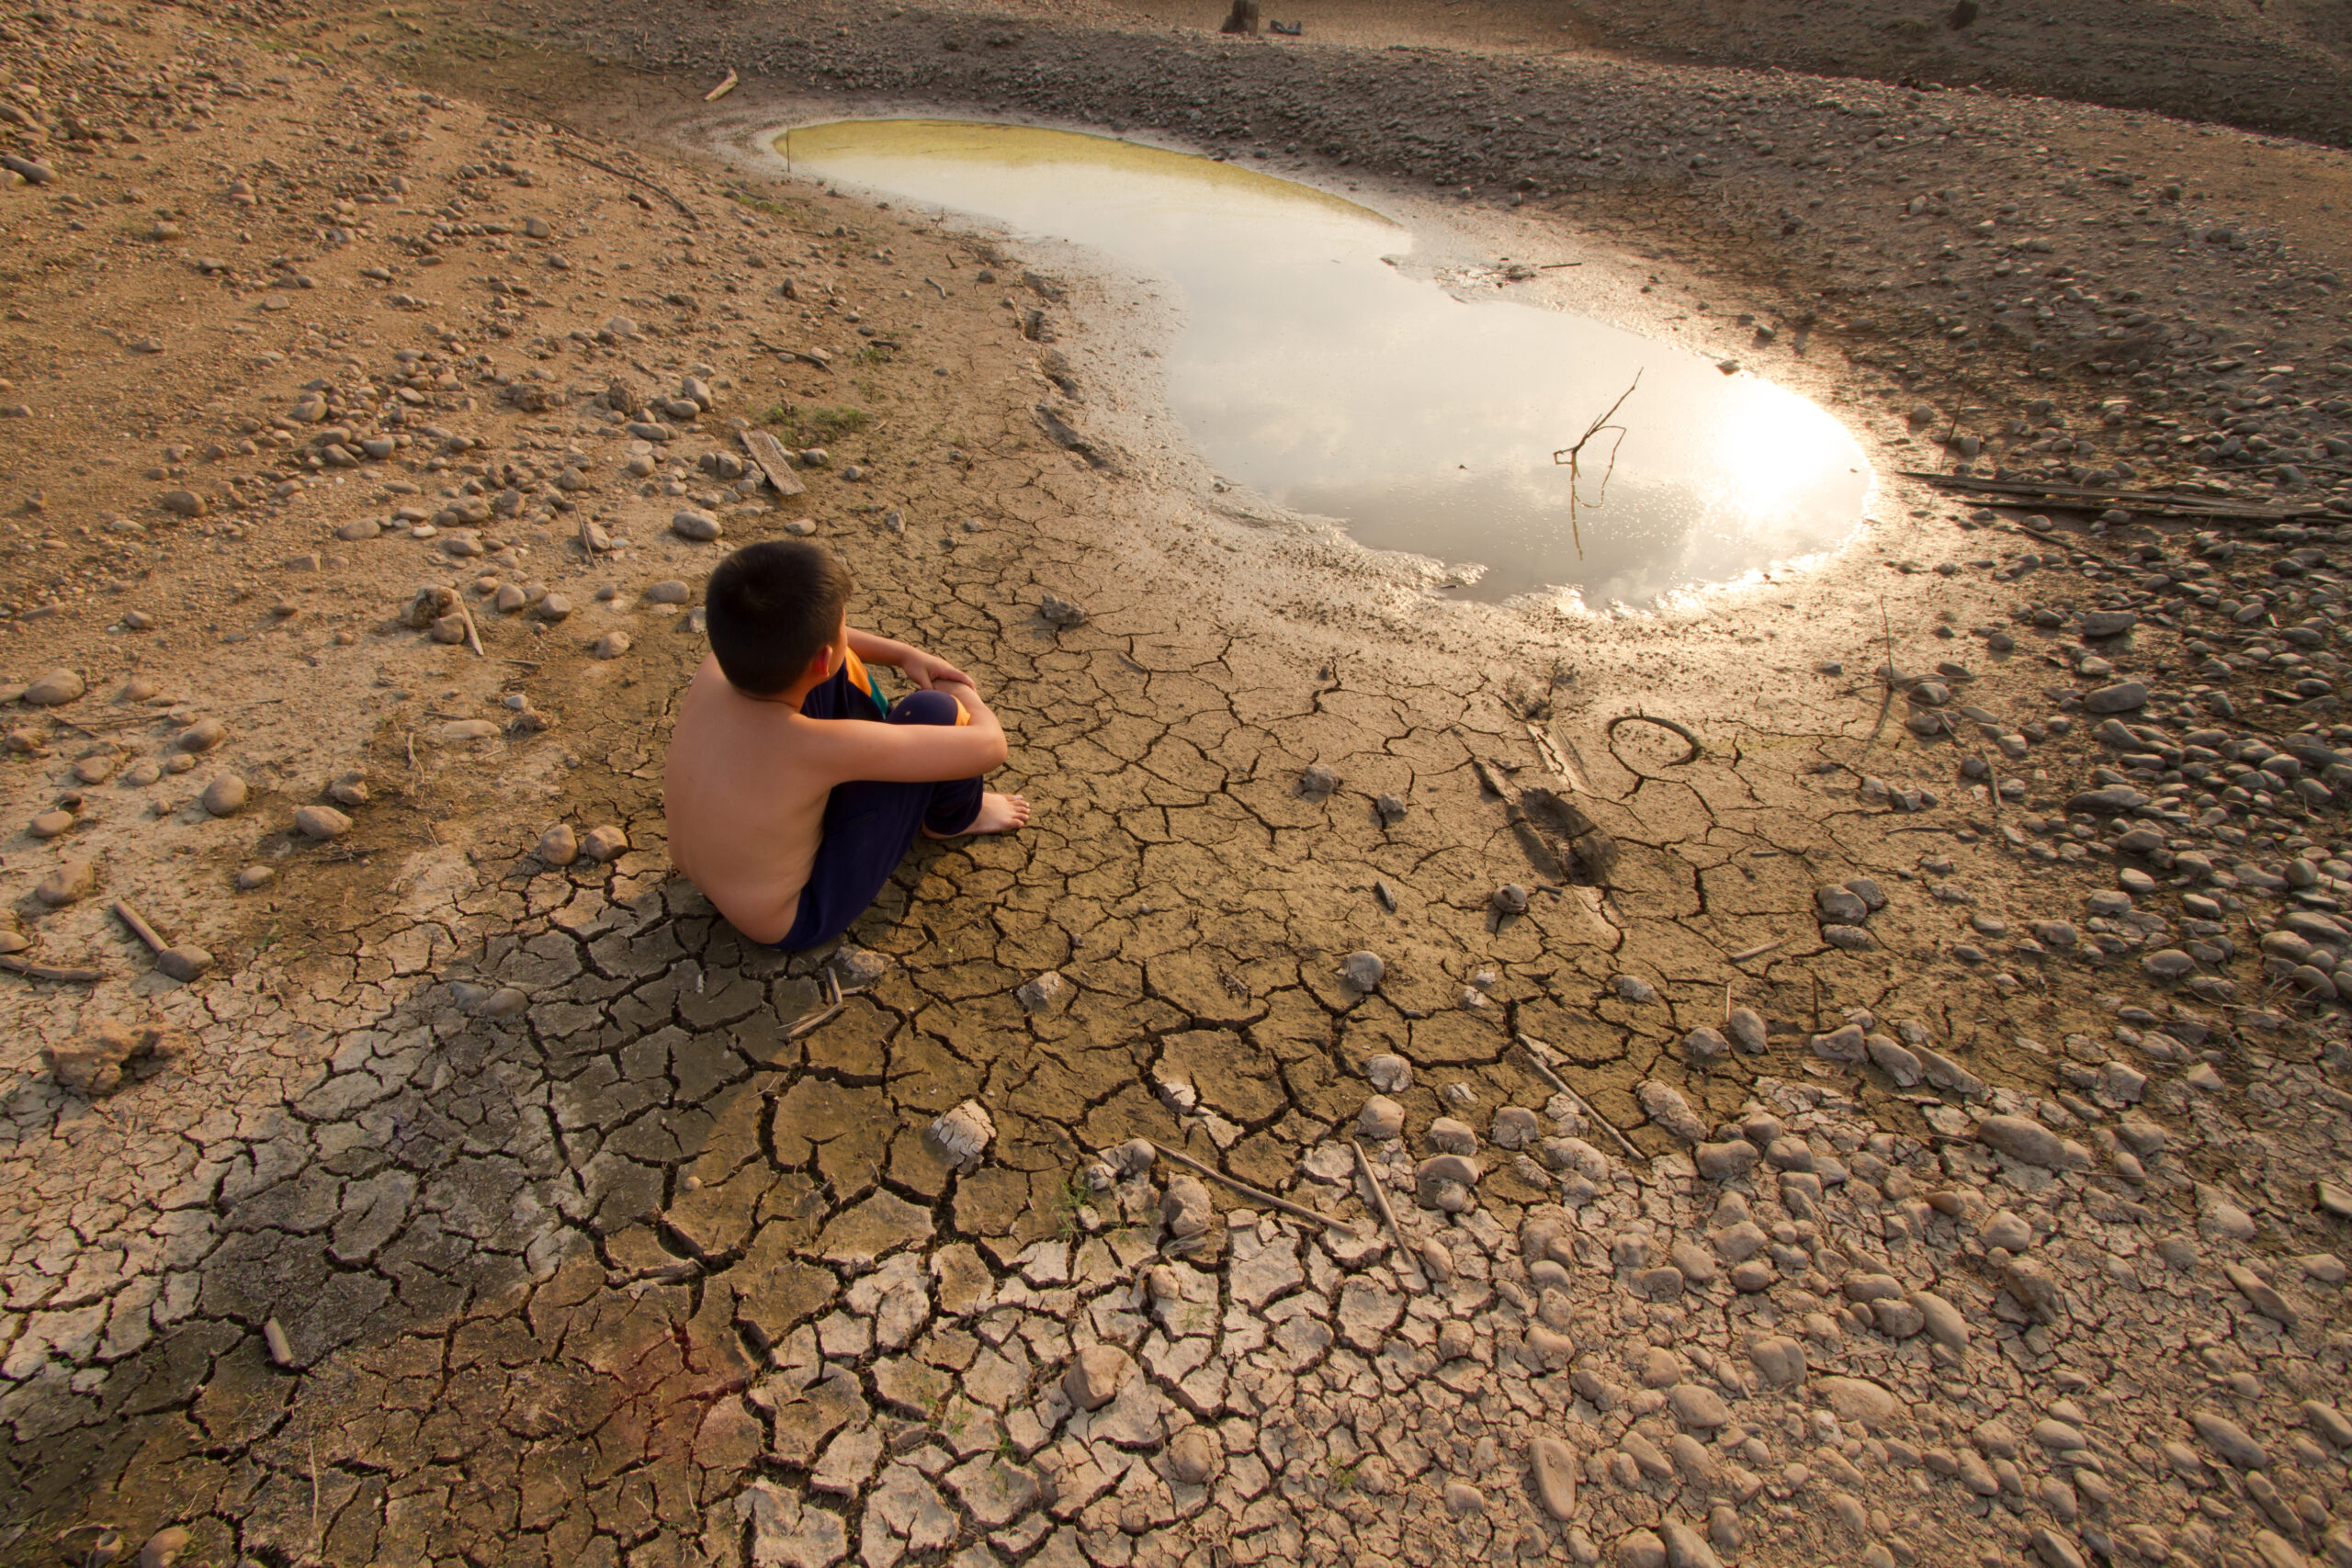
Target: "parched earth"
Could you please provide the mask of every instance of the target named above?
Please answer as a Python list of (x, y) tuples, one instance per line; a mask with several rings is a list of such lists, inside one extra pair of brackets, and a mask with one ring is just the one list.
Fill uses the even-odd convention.
[[(1584, 1562), (2352, 1562), (2346, 1496), (2346, 446), (2339, 155), (2059, 106), (1754, 76), (1713, 152), (1643, 136), (1725, 73), (1254, 46), (1046, 24), (846, 11), (828, 51), (698, 107), (755, 18), (678, 16), (640, 44), (599, 19), (91, 8), (11, 17), (6, 144), (37, 181), (3, 192), (7, 495), (6, 957), (98, 980), (1, 975), (0, 1555), (9, 1562), (727, 1563)], [(1140, 300), (999, 238), (793, 186), (760, 165), (752, 134), (848, 71), (862, 93), (1069, 118), (1087, 96), (1174, 137), (1296, 109), (1296, 141), (1465, 253), (1524, 225), (1588, 258), (1570, 303), (1739, 356), (1838, 405), (1883, 463), (2101, 483), (2177, 482), (2295, 520), (2200, 525), (1981, 512), (1892, 482), (1865, 540), (1815, 573), (1668, 614), (1597, 615), (1441, 599), (1440, 574), (1218, 491), (1155, 412)], [(658, 783), (669, 703), (701, 654), (693, 604), (718, 549), (673, 530), (689, 511), (741, 541), (804, 523), (856, 570), (861, 619), (974, 669), (1015, 736), (1010, 777), (1040, 808), (1021, 837), (922, 849), (844, 946), (791, 957), (746, 945), (664, 864)], [(744, 463), (743, 430), (823, 449), (781, 494)], [(117, 900), (210, 958), (184, 982), (153, 967)], [(1592, 157), (1544, 151), (1529, 110), (1601, 129)], [(1476, 130), (1457, 90), (1522, 102)], [(694, 73), (594, 72), (587, 51)]]

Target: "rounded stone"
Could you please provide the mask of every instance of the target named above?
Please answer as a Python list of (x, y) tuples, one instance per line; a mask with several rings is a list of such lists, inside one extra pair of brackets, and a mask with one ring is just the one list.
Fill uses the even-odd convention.
[(314, 805), (301, 807), (294, 814), (294, 826), (297, 831), (305, 837), (317, 840), (329, 840), (339, 837), (349, 830), (353, 824), (349, 817), (333, 807)]
[(1405, 1122), (1405, 1111), (1402, 1106), (1385, 1096), (1376, 1095), (1368, 1099), (1360, 1110), (1356, 1124), (1359, 1136), (1369, 1140), (1383, 1141), (1401, 1136)]
[(212, 780), (202, 793), (200, 802), (206, 811), (215, 818), (228, 817), (243, 809), (250, 798), (250, 791), (244, 781), (235, 774), (224, 773)]
[(1359, 951), (1349, 955), (1342, 963), (1342, 975), (1348, 983), (1359, 991), (1369, 992), (1377, 987), (1385, 977), (1385, 964), (1378, 955), (1367, 951)]
[(690, 596), (690, 590), (684, 581), (673, 579), (655, 582), (645, 592), (648, 602), (662, 604), (679, 604), (686, 603)]
[(226, 736), (226, 726), (218, 718), (203, 717), (187, 726), (174, 740), (175, 749), (192, 754), (207, 751), (218, 746)]
[(1170, 1479), (1183, 1484), (1204, 1485), (1216, 1476), (1221, 1465), (1223, 1450), (1205, 1428), (1195, 1425), (1182, 1431), (1170, 1442), (1167, 1457)]
[(580, 853), (591, 862), (606, 863), (616, 860), (628, 849), (628, 840), (624, 830), (616, 826), (607, 825), (593, 829), (580, 839)]
[(86, 690), (83, 677), (73, 670), (59, 668), (40, 676), (24, 689), (21, 700), (31, 705), (60, 705), (78, 699)]
[(234, 886), (240, 891), (251, 891), (265, 886), (275, 879), (277, 874), (274, 868), (256, 864), (243, 867), (234, 876)]
[(539, 860), (551, 866), (568, 866), (578, 858), (580, 852), (578, 836), (569, 824), (558, 823), (548, 829), (539, 838), (534, 852)]

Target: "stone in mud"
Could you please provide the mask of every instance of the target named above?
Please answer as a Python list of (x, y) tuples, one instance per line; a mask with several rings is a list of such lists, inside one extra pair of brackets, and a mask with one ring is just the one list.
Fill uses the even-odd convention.
[(2093, 611), (2083, 614), (2081, 626), (2083, 636), (2089, 638), (2105, 638), (2119, 636), (2134, 628), (2138, 624), (2138, 616), (2133, 613), (2123, 611)]
[(1497, 1111), (1490, 1125), (1489, 1138), (1498, 1147), (1508, 1149), (1524, 1148), (1534, 1143), (1541, 1132), (1541, 1125), (1535, 1112), (1523, 1107), (1507, 1106)]
[(294, 815), (294, 827), (302, 836), (316, 840), (331, 840), (348, 832), (353, 824), (351, 818), (342, 812), (329, 807), (312, 805), (299, 808)]
[(1383, 827), (1392, 826), (1404, 818), (1408, 810), (1406, 801), (1392, 794), (1383, 794), (1374, 800), (1374, 810)]
[(1657, 1000), (1657, 991), (1649, 983), (1636, 976), (1620, 974), (1612, 978), (1611, 985), (1617, 995), (1624, 1001), (1637, 1005), (1645, 1005)]
[(1849, 1023), (1833, 1032), (1813, 1036), (1809, 1043), (1813, 1054), (1822, 1059), (1849, 1063), (1860, 1063), (1867, 1058), (1867, 1039), (1860, 1025)]
[(1849, 952), (1864, 952), (1873, 950), (1877, 945), (1875, 940), (1866, 928), (1857, 925), (1829, 924), (1822, 928), (1822, 938), (1829, 946)]
[(20, 699), (28, 705), (43, 706), (65, 705), (81, 697), (86, 689), (83, 677), (73, 670), (61, 668), (50, 671), (39, 677), (24, 688)]
[(1566, 1522), (1574, 1518), (1577, 1505), (1576, 1482), (1577, 1466), (1574, 1451), (1565, 1441), (1547, 1436), (1538, 1436), (1530, 1442), (1530, 1459), (1538, 1495), (1546, 1512), (1555, 1520)]
[(1186, 1428), (1170, 1440), (1167, 1453), (1167, 1462), (1170, 1478), (1182, 1484), (1204, 1485), (1215, 1478), (1220, 1469), (1223, 1456), (1221, 1448), (1204, 1427), (1194, 1426)]
[(595, 641), (590, 648), (591, 656), (600, 660), (616, 660), (628, 653), (632, 646), (631, 640), (625, 632), (615, 630), (605, 634)]
[(96, 890), (96, 872), (93, 863), (80, 860), (70, 860), (61, 863), (36, 886), (35, 896), (39, 902), (49, 908), (57, 908), (71, 904), (89, 896)]
[(1645, 1080), (1637, 1087), (1635, 1097), (1649, 1120), (1683, 1143), (1694, 1145), (1703, 1140), (1705, 1130), (1681, 1093), (1669, 1086), (1654, 1080)]
[(1860, 896), (1843, 886), (1818, 886), (1815, 895), (1817, 913), (1824, 924), (1861, 925), (1868, 918), (1871, 908)]
[(1736, 1179), (1754, 1168), (1759, 1156), (1754, 1145), (1743, 1139), (1722, 1143), (1699, 1143), (1693, 1152), (1694, 1164), (1700, 1175), (1710, 1179), (1726, 1181)]
[(1129, 1179), (1148, 1173), (1157, 1162), (1158, 1153), (1155, 1145), (1148, 1138), (1136, 1137), (1101, 1152), (1101, 1158), (1117, 1179)]
[(173, 739), (174, 750), (191, 754), (208, 751), (218, 746), (226, 736), (226, 728), (220, 719), (205, 716), (190, 724)]
[(1616, 1568), (1668, 1568), (1666, 1546), (1657, 1532), (1646, 1529), (1637, 1529), (1620, 1538), (1616, 1545)]
[(890, 961), (883, 955), (853, 945), (845, 944), (834, 952), (830, 964), (841, 986), (846, 990), (857, 990), (876, 984), (889, 971)]
[(221, 774), (211, 780), (200, 796), (201, 807), (212, 817), (220, 818), (233, 815), (246, 805), (250, 796), (250, 791), (244, 781), (235, 774)]
[(1317, 762), (1304, 769), (1299, 776), (1299, 787), (1301, 794), (1308, 795), (1326, 795), (1339, 789), (1342, 782), (1340, 775), (1334, 769)]
[(569, 866), (579, 857), (580, 848), (578, 836), (569, 823), (556, 823), (545, 830), (535, 847), (534, 853), (543, 863), (554, 867)]
[(1843, 1376), (1829, 1376), (1815, 1380), (1812, 1386), (1841, 1422), (1856, 1424), (1872, 1431), (1882, 1430), (1894, 1420), (1898, 1406), (1894, 1395), (1884, 1387), (1870, 1380)]
[(1384, 1141), (1400, 1136), (1405, 1123), (1405, 1110), (1394, 1100), (1376, 1094), (1366, 1100), (1360, 1111), (1356, 1124), (1359, 1135), (1368, 1140)]
[(1726, 1017), (1724, 1030), (1737, 1049), (1747, 1055), (1763, 1055), (1768, 1047), (1768, 1029), (1764, 1019), (1751, 1009), (1740, 1008), (1732, 1010)]
[(1047, 592), (1042, 598), (1039, 609), (1040, 617), (1049, 626), (1058, 630), (1069, 629), (1084, 622), (1088, 617), (1088, 612), (1076, 602)]
[(40, 1049), (43, 1062), (61, 1087), (85, 1095), (108, 1095), (120, 1086), (126, 1066), (145, 1057), (169, 1055), (173, 1039), (171, 1032), (155, 1023), (132, 1028), (111, 1019), (101, 1019), (70, 1046)]
[(1916, 1087), (1921, 1080), (1924, 1072), (1919, 1059), (1912, 1051), (1887, 1036), (1876, 1033), (1866, 1036), (1865, 1045), (1872, 1064), (1893, 1079), (1899, 1088)]
[(1928, 1291), (1915, 1291), (1905, 1298), (1922, 1315), (1924, 1331), (1936, 1343), (1953, 1352), (1964, 1354), (1969, 1348), (1971, 1334), (1966, 1319), (1954, 1304), (1941, 1295)]
[(1978, 1125), (1977, 1134), (1981, 1142), (2021, 1162), (2051, 1169), (2084, 1171), (2091, 1167), (2087, 1151), (2034, 1121), (2019, 1116), (2002, 1114), (1989, 1117)]
[(2235, 1421), (2219, 1412), (2207, 1410), (2192, 1413), (2192, 1426), (2206, 1445), (2232, 1465), (2243, 1470), (2266, 1469), (2271, 1463), (2267, 1450)]
[(1524, 886), (1513, 883), (1501, 886), (1490, 896), (1490, 905), (1499, 915), (1518, 915), (1525, 913), (1529, 906), (1530, 893)]
[(518, 987), (510, 986), (494, 988), (470, 1010), (475, 1016), (500, 1021), (517, 1017), (528, 1009), (530, 998), (526, 992)]
[(2105, 715), (2133, 711), (2144, 706), (2148, 699), (2148, 689), (2143, 682), (2126, 681), (2091, 691), (2083, 697), (2084, 709), (2088, 713)]
[(1686, 1035), (1683, 1042), (1684, 1059), (1695, 1066), (1703, 1066), (1728, 1054), (1729, 1043), (1720, 1032), (1712, 1027), (1702, 1025), (1692, 1029)]
[(1024, 1011), (1034, 1016), (1058, 1012), (1067, 1003), (1070, 987), (1058, 971), (1046, 971), (1016, 988), (1015, 999)]
[(1378, 955), (1367, 951), (1359, 951), (1349, 955), (1342, 963), (1341, 973), (1347, 983), (1358, 991), (1369, 993), (1382, 983), (1385, 970), (1385, 963)]
[(626, 831), (615, 824), (596, 827), (581, 837), (579, 845), (582, 857), (594, 863), (604, 863), (616, 860), (629, 848)]
[(1114, 1345), (1099, 1343), (1079, 1350), (1064, 1374), (1061, 1386), (1074, 1406), (1083, 1410), (1097, 1410), (1111, 1403), (1136, 1371), (1136, 1364), (1126, 1351)]
[(984, 1109), (975, 1100), (967, 1100), (932, 1122), (929, 1131), (933, 1142), (955, 1163), (968, 1168), (974, 1168), (995, 1135), (995, 1126)]
[(1179, 1175), (1170, 1180), (1161, 1199), (1160, 1210), (1171, 1237), (1181, 1240), (1198, 1235), (1206, 1230), (1213, 1214), (1209, 1192), (1200, 1180), (1189, 1175)]
[(671, 521), (672, 532), (682, 538), (696, 542), (712, 542), (723, 537), (723, 526), (717, 514), (699, 508), (684, 508), (674, 513)]
[(1464, 1123), (1452, 1117), (1441, 1117), (1431, 1122), (1428, 1130), (1430, 1146), (1442, 1153), (1468, 1156), (1477, 1153), (1478, 1142), (1474, 1130)]
[[(172, 1568), (186, 1551), (190, 1534), (185, 1528), (171, 1526), (156, 1531), (143, 1544), (135, 1561), (135, 1568)], [(272, 1338), (272, 1359), (283, 1367), (291, 1364), (291, 1357), (279, 1357), (275, 1350), (276, 1342), (284, 1338), (281, 1328)], [(266, 1325), (266, 1328), (277, 1328), (274, 1317)]]

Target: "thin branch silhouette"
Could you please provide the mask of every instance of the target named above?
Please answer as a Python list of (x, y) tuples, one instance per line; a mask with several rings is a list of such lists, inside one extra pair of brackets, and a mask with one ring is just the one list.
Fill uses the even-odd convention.
[[(1582, 554), (1578, 513), (1580, 505), (1600, 506), (1605, 501), (1607, 482), (1613, 474), (1614, 460), (1626, 431), (1624, 427), (1610, 423), (1626, 400), (1638, 387), (1640, 377), (1638, 370), (1632, 383), (1607, 410), (1596, 417), (1574, 445), (1553, 452), (1553, 463), (1571, 468), (1570, 506), (1572, 538), (1580, 560)], [(1611, 445), (1599, 495), (1589, 503), (1582, 502), (1578, 491), (1581, 453), (1588, 443), (1603, 432), (1614, 432), (1617, 438)]]

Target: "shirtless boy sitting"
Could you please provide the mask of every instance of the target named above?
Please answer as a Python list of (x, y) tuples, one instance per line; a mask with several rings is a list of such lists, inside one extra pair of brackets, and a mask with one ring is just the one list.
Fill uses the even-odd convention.
[[(1006, 736), (968, 676), (929, 652), (850, 627), (843, 611), (854, 583), (841, 558), (811, 543), (794, 540), (753, 543), (722, 560), (708, 581), (706, 615), (712, 650), (684, 696), (668, 751), (664, 795), (672, 861), (746, 937), (788, 951), (810, 947), (841, 934), (877, 896), (919, 831), (934, 838), (1018, 829), (1030, 817), (1025, 798), (981, 790), (980, 776), (1007, 761)], [(865, 671), (866, 662), (895, 666), (920, 689), (891, 705)]]

